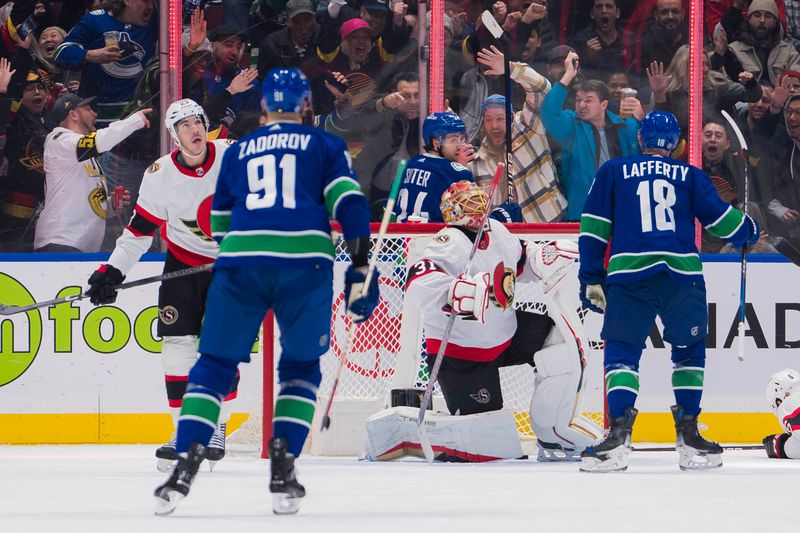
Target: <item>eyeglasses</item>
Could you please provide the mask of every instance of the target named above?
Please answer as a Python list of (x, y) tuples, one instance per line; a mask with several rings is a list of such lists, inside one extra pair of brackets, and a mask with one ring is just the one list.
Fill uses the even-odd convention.
[(39, 84), (32, 84), (24, 87), (23, 92), (26, 93), (45, 92), (45, 89), (43, 85)]

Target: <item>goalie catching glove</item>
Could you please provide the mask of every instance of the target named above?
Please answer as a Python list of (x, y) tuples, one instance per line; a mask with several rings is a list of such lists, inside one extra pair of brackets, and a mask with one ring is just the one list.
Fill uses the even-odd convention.
[(514, 296), (515, 278), (514, 273), (500, 262), (495, 268), (493, 274), (486, 272), (480, 272), (470, 277), (465, 274), (461, 275), (452, 282), (448, 291), (447, 300), (448, 305), (447, 312), (454, 311), (457, 315), (470, 319), (475, 319), (485, 324), (485, 314), (490, 302), (499, 308), (506, 309), (512, 305)]
[(105, 305), (114, 303), (117, 297), (118, 287), (126, 277), (118, 269), (111, 265), (103, 264), (91, 275), (88, 281), (90, 288), (86, 291), (86, 295), (90, 297), (91, 303), (95, 305)]
[(540, 244), (528, 243), (529, 264), (534, 274), (543, 282), (545, 294), (549, 293), (568, 272), (579, 256), (577, 242), (569, 240), (555, 240)]
[(355, 267), (352, 263), (346, 271), (345, 276), (344, 298), (347, 305), (347, 315), (356, 323), (360, 323), (369, 319), (379, 302), (379, 288), (378, 284), (379, 274), (377, 269), (374, 271), (366, 294), (362, 296), (362, 292), (366, 278), (368, 267)]

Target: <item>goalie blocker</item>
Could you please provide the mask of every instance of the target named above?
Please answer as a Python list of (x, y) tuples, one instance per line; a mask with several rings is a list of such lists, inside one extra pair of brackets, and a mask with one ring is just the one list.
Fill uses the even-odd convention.
[[(513, 413), (504, 410), (498, 369), (503, 366), (526, 364), (536, 367), (535, 385), (530, 408), (531, 424), (539, 442), (539, 460), (576, 460), (580, 451), (600, 438), (603, 432), (596, 424), (576, 414), (582, 383), (583, 360), (582, 349), (583, 328), (575, 310), (579, 308), (575, 242), (555, 241), (540, 245), (525, 243), (514, 237), (499, 223), (491, 221), (487, 247), (478, 249), (475, 262), (476, 270), (487, 270), (473, 276), (461, 276), (458, 262), (470, 244), (467, 233), (451, 226), (442, 230), (425, 249), (422, 259), (409, 270), (408, 297), (419, 300), (424, 317), (426, 339), (436, 339), (437, 323), (454, 311), (459, 314), (438, 378), (450, 414), (432, 413), (426, 416), (426, 432), (439, 459), (476, 462), (519, 457), (522, 453)], [(365, 457), (371, 460), (389, 460), (408, 455), (421, 456), (415, 408), (420, 406), (417, 390), (393, 391), (393, 407), (375, 414), (366, 423)], [(547, 315), (507, 309), (488, 295), (501, 286), (510, 306), (514, 292), (514, 270), (491, 268), (489, 264), (496, 265), (499, 256), (505, 264), (516, 264), (520, 282), (535, 284), (540, 300), (547, 304)], [(480, 342), (501, 343), (498, 355), (488, 360), (471, 360), (463, 354), (471, 352), (484, 354), (492, 348)], [(501, 274), (502, 280), (495, 279), (499, 272), (511, 272), (511, 277)], [(433, 363), (436, 354), (428, 356), (428, 366)], [(505, 331), (511, 337), (506, 341), (501, 337)], [(491, 254), (498, 247), (502, 253)]]

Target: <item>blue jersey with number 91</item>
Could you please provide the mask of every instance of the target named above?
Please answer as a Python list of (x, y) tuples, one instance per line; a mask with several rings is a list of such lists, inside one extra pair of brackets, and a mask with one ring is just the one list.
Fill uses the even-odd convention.
[(214, 268), (245, 264), (296, 267), (319, 267), (332, 268), (335, 253), (329, 220), (333, 217), (341, 223), (345, 239), (349, 240), (369, 235), (369, 212), (367, 202), (352, 171), (349, 153), (343, 140), (319, 129), (291, 122), (280, 122), (264, 126), (244, 137), (226, 151), (221, 166), (211, 214), (212, 236), (220, 242), (220, 251)]
[(657, 155), (644, 154), (609, 160), (600, 168), (590, 189), (581, 218), (579, 243), (581, 280), (590, 284), (600, 283), (605, 276), (604, 255), (610, 239), (611, 247), (607, 273), (607, 284), (646, 278), (662, 270), (680, 281), (694, 282), (703, 273), (695, 240), (695, 217), (712, 234), (737, 244), (743, 243), (751, 232), (742, 212), (720, 199), (708, 176), (701, 170), (689, 164)]
[(474, 181), (472, 174), (465, 166), (447, 159), (428, 154), (424, 154), (413, 157), (408, 161), (398, 194), (395, 209), (397, 216), (397, 222), (407, 222), (410, 215), (415, 215), (421, 217), (423, 222), (444, 222), (440, 208), (442, 195), (451, 184), (461, 180)]

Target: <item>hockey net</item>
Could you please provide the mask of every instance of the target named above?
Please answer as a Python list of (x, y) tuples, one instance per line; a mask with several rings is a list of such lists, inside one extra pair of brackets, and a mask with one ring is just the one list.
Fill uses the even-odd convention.
[[(418, 310), (404, 302), (404, 289), (408, 267), (421, 257), (421, 252), (441, 226), (437, 224), (391, 224), (379, 254), (377, 266), (380, 272), (380, 302), (372, 317), (358, 327), (352, 350), (343, 369), (332, 413), (332, 425), (329, 431), (319, 433), (319, 418), (329, 398), (351, 321), (345, 314), (343, 290), (343, 273), (350, 261), (341, 238), (337, 236), (337, 252), (334, 271), (334, 291), (330, 349), (321, 360), (323, 379), (318, 393), (317, 414), (310, 437), (309, 452), (320, 455), (355, 455), (360, 452), (366, 417), (390, 405), (390, 390), (396, 388), (424, 388), (428, 379), (428, 369), (424, 360), (425, 348), (424, 329)], [(578, 411), (604, 426), (604, 403), (602, 361), (602, 346), (599, 336), (599, 316), (580, 307), (578, 314), (585, 326), (585, 336), (588, 341), (583, 388)], [(268, 317), (264, 337), (265, 369), (263, 399), (245, 407), (252, 414), (237, 440), (261, 443), (268, 439), (272, 400), (276, 385), (271, 371), (280, 352), (276, 330)], [(534, 439), (528, 412), (534, 387), (534, 370), (529, 364), (500, 369), (505, 408), (514, 410), (520, 438), (525, 442)], [(534, 242), (544, 242), (555, 239), (577, 239), (578, 224), (516, 224), (508, 226), (519, 238)], [(528, 312), (543, 314), (546, 310), (545, 305), (532, 299), (525, 283), (516, 283), (515, 307)], [(434, 408), (446, 410), (437, 386), (434, 397)], [(261, 413), (261, 405), (268, 407)]]

